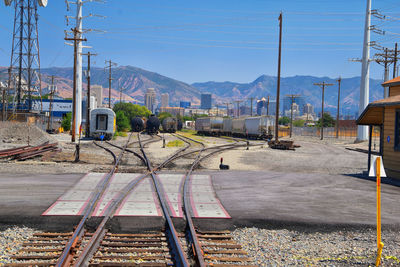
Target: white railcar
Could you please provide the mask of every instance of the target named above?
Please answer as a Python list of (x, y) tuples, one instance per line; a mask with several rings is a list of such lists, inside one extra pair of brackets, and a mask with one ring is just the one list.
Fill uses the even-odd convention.
[(90, 134), (93, 138), (97, 139), (110, 140), (112, 139), (116, 130), (116, 116), (115, 112), (111, 109), (107, 108), (99, 108), (91, 110), (90, 117), (91, 120), (90, 125)]

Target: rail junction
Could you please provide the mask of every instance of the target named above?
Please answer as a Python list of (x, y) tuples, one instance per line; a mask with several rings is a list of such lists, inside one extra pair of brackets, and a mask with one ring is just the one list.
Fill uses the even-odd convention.
[[(249, 145), (240, 140), (236, 140), (230, 144), (211, 147), (206, 147), (203, 143), (182, 135), (173, 135), (186, 144), (170, 156), (163, 163), (154, 166), (145, 151), (148, 144), (159, 141), (161, 137), (155, 136), (142, 140), (145, 135), (137, 134), (138, 141), (130, 142), (133, 132), (124, 146), (119, 146), (110, 142), (95, 142), (96, 145), (102, 148), (113, 157), (113, 165), (110, 171), (99, 179), (86, 204), (81, 210), (81, 219), (72, 232), (44, 232), (36, 233), (29, 241), (24, 243), (22, 248), (17, 255), (13, 256), (16, 261), (9, 266), (182, 266), (250, 266), (251, 259), (232, 238), (228, 231), (204, 231), (197, 229), (193, 220), (195, 208), (191, 192), (194, 177), (193, 172), (203, 160), (223, 151)], [(135, 194), (135, 190), (145, 179), (150, 180), (158, 201), (165, 224), (162, 231), (113, 233), (110, 229), (110, 221), (114, 216), (129, 195)], [(183, 232), (176, 230), (176, 211), (167, 199), (169, 195), (162, 180), (159, 171), (172, 162), (184, 158), (190, 158), (192, 162), (179, 186), (178, 194), (184, 221)], [(143, 173), (134, 175), (110, 200), (107, 205), (103, 206), (98, 222), (95, 227), (88, 227), (88, 221), (99, 211), (98, 206), (102, 201), (116, 174), (123, 157), (128, 153), (134, 155), (145, 165), (146, 169)], [(115, 153), (112, 149), (118, 149), (120, 153)], [(138, 145), (137, 149), (129, 148)]]

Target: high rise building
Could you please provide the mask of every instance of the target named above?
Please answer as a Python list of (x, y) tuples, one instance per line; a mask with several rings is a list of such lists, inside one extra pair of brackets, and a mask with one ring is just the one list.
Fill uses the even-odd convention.
[[(289, 110), (290, 112), (292, 102), (292, 98), (288, 96), (285, 96), (283, 99), (283, 111), (284, 113)], [(297, 104), (298, 106), (303, 107), (305, 103), (305, 100), (303, 96), (298, 96), (293, 99), (293, 102)], [(304, 110), (300, 110), (300, 113), (304, 112), (302, 111)]]
[(268, 100), (264, 98), (257, 100), (256, 108), (257, 114), (258, 115), (275, 115), (276, 111), (276, 101), (274, 100), (269, 100), (269, 104), (268, 101)]
[(154, 88), (148, 88), (145, 94), (144, 100), (146, 108), (153, 113), (155, 112), (156, 102), (155, 104), (156, 98), (156, 93)]
[(91, 96), (94, 96), (96, 99), (97, 104), (95, 105), (98, 107), (103, 107), (103, 87), (100, 85), (92, 85), (91, 88)]
[(161, 96), (161, 107), (169, 107), (169, 94), (167, 93), (163, 93)]
[(314, 114), (314, 107), (309, 103), (308, 103), (304, 105), (303, 108), (303, 114)]
[(211, 109), (212, 107), (212, 95), (210, 94), (201, 94), (201, 109)]

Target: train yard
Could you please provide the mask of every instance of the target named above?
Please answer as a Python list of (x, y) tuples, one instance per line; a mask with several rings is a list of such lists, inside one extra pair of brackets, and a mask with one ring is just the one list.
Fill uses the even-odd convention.
[[(330, 265), (343, 266), (369, 264), (373, 259), (373, 231), (374, 217), (373, 184), (351, 176), (360, 172), (366, 159), (365, 154), (344, 149), (351, 144), (341, 142), (308, 140), (299, 141), (300, 148), (295, 151), (270, 150), (265, 141), (227, 137), (199, 136), (187, 131), (150, 136), (136, 133), (108, 141), (81, 141), (81, 162), (74, 163), (73, 147), (67, 142), (62, 142), (63, 135), (56, 136), (63, 150), (52, 157), (22, 161), (11, 160), (0, 164), (5, 170), (20, 166), (19, 175), (0, 175), (2, 202), (6, 204), (0, 208), (0, 218), (4, 231), (0, 235), (0, 242), (9, 248), (0, 256), (0, 263), (7, 266), (137, 266), (209, 266)], [(398, 214), (398, 189), (388, 185), (383, 187), (383, 196), (386, 207), (384, 214), (385, 266), (395, 266), (399, 263)], [(91, 191), (86, 194), (87, 204), (79, 215), (43, 216), (52, 206), (57, 213), (55, 204), (74, 191), (85, 190), (85, 177), (81, 173), (87, 173), (100, 178), (91, 183)], [(139, 187), (151, 184), (155, 216), (123, 216), (137, 211), (122, 200), (135, 196), (149, 197)], [(200, 210), (196, 198), (208, 191), (228, 214), (223, 218), (203, 215), (198, 211), (211, 212), (213, 210)], [(172, 200), (178, 189), (182, 198), (180, 205), (175, 205)], [(219, 170), (221, 156), (230, 170)], [(112, 197), (105, 191), (118, 185), (118, 189)], [(327, 162), (331, 162), (330, 168), (316, 168)], [(205, 187), (207, 176), (210, 180), (210, 189)], [(21, 195), (27, 188), (34, 193)], [(11, 243), (9, 231), (16, 235)], [(349, 202), (365, 203), (351, 206)], [(23, 175), (28, 167), (30, 175)], [(196, 193), (193, 188), (204, 188)], [(102, 191), (106, 193), (101, 201)]]

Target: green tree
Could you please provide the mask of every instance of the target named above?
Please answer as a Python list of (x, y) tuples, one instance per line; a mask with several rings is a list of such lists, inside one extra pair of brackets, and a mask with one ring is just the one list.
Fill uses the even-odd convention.
[(122, 111), (124, 114), (129, 120), (129, 121), (133, 118), (137, 116), (142, 117), (147, 117), (152, 113), (144, 106), (138, 105), (130, 103), (119, 103), (115, 104), (113, 109), (116, 114), (118, 111)]
[(161, 123), (162, 123), (164, 119), (168, 117), (172, 117), (172, 114), (171, 114), (167, 112), (162, 112), (160, 113), (159, 113), (158, 117)]
[(288, 125), (290, 122), (290, 118), (289, 118), (285, 116), (278, 119), (280, 120), (278, 121), (279, 125)]
[(67, 113), (62, 120), (62, 121), (61, 125), (65, 132), (66, 131), (70, 131), (71, 127), (72, 113)]
[[(323, 117), (324, 121), (323, 123), (323, 127), (334, 127), (336, 122), (334, 118), (328, 113), (324, 113)], [(319, 119), (316, 126), (321, 127), (321, 119)]]
[(130, 121), (128, 117), (126, 116), (122, 110), (120, 110), (116, 112), (116, 118), (117, 130), (120, 131), (129, 131), (130, 129)]
[(293, 126), (296, 127), (303, 127), (305, 125), (305, 121), (300, 119), (298, 120), (293, 121)]

